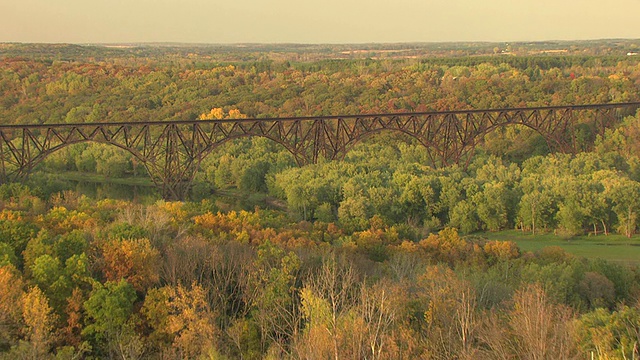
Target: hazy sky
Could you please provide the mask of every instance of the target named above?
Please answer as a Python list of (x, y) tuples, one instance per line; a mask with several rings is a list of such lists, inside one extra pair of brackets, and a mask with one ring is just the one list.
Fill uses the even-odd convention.
[(640, 38), (640, 0), (372, 0), (323, 0), (317, 1), (291, 0), (5, 0), (0, 0), (0, 42), (109, 43), (138, 42), (243, 43), (347, 43), (392, 42), (573, 40), (578, 39)]

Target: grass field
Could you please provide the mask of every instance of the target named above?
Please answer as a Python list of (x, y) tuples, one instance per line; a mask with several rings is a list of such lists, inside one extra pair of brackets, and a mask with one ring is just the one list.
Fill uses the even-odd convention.
[(618, 234), (591, 236), (583, 236), (566, 238), (552, 234), (531, 235), (530, 233), (524, 233), (514, 230), (491, 233), (489, 232), (481, 234), (489, 240), (496, 240), (513, 241), (524, 251), (537, 251), (545, 247), (552, 246), (559, 246), (567, 252), (581, 257), (590, 258), (600, 258), (612, 261), (637, 264), (635, 265), (640, 265), (640, 235), (629, 238)]

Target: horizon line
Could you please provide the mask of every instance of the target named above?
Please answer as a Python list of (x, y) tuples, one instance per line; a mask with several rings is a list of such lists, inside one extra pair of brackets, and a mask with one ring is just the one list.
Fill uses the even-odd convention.
[(377, 42), (373, 41), (367, 42), (288, 42), (208, 42), (172, 41), (132, 41), (110, 42), (46, 42), (0, 41), (0, 44), (43, 45), (67, 45), (90, 46), (147, 45), (181, 45), (204, 46), (227, 46), (270, 45), (299, 45), (304, 46), (317, 45), (332, 45), (336, 46), (341, 45), (400, 45), (405, 44), (409, 45), (432, 44), (530, 44), (554, 42), (563, 43), (598, 42), (621, 41), (640, 41), (640, 38), (635, 38), (615, 37), (613, 38), (564, 39), (528, 40), (458, 40), (436, 41), (385, 41)]

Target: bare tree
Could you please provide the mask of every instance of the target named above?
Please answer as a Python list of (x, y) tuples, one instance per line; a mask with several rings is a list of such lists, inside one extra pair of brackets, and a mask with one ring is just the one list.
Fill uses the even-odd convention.
[(425, 322), (423, 332), (424, 340), (429, 350), (431, 358), (442, 359), (459, 358), (470, 359), (475, 357), (476, 348), (475, 343), (478, 324), (476, 312), (476, 296), (474, 290), (468, 282), (461, 279), (450, 269), (444, 266), (430, 266), (425, 273), (419, 280), (420, 291), (419, 295), (425, 303)]
[(518, 291), (513, 296), (514, 305), (509, 317), (509, 323), (513, 337), (512, 346), (514, 354), (518, 359), (541, 360), (546, 359), (568, 359), (575, 358), (577, 353), (573, 327), (572, 323), (573, 313), (568, 307), (551, 303), (542, 287), (538, 284), (530, 284)]
[(361, 289), (359, 312), (364, 322), (364, 346), (363, 357), (367, 359), (381, 359), (390, 357), (389, 348), (393, 339), (392, 332), (395, 325), (397, 312), (397, 294), (401, 293), (398, 286), (395, 286), (387, 281), (379, 282), (370, 287), (364, 286)]
[(358, 279), (355, 271), (349, 262), (344, 258), (332, 254), (324, 258), (322, 266), (317, 274), (311, 275), (307, 285), (301, 291), (303, 312), (307, 325), (303, 334), (294, 345), (300, 358), (314, 358), (331, 357), (337, 360), (347, 354), (358, 354), (361, 350), (352, 348), (353, 344), (352, 323), (348, 323), (349, 314), (353, 314), (360, 294)]

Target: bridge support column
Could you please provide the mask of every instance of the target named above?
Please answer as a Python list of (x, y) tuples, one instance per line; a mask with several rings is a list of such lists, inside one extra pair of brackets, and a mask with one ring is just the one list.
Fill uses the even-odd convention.
[(197, 168), (197, 166), (190, 165), (177, 167), (171, 167), (163, 169), (159, 169), (155, 164), (144, 164), (153, 181), (165, 200), (178, 201), (182, 201), (187, 199)]
[(162, 195), (164, 199), (172, 201), (183, 201), (187, 199), (191, 186), (191, 182), (183, 181), (175, 183), (164, 184), (162, 190)]
[(205, 152), (206, 147), (195, 140), (195, 131), (185, 128), (181, 128), (175, 124), (170, 124), (164, 128), (161, 134), (154, 143), (154, 145), (143, 159), (145, 167), (156, 185), (161, 191), (164, 199), (168, 200), (181, 201), (187, 198), (194, 178)]

